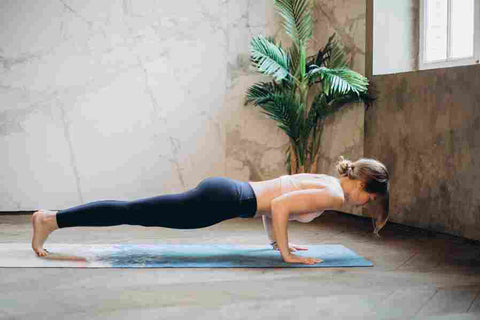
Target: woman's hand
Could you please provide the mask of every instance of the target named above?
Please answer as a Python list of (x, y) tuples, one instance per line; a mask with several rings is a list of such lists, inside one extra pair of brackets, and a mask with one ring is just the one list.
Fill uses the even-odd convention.
[(284, 262), (289, 263), (299, 263), (306, 264), (310, 265), (323, 262), (323, 260), (321, 259), (309, 257), (303, 257), (292, 254), (289, 254), (289, 255), (283, 258)]
[[(292, 252), (300, 250), (309, 250), (307, 249), (309, 248), (300, 246), (293, 244), (289, 244), (289, 251)], [(276, 242), (275, 241), (272, 245), (273, 249), (275, 250), (279, 250), (279, 248)]]

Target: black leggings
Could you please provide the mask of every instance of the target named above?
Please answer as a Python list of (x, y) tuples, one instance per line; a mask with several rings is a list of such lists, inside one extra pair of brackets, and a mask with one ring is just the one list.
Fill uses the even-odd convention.
[(59, 228), (79, 226), (112, 226), (126, 224), (131, 225), (154, 226), (181, 229), (190, 229), (207, 227), (225, 220), (238, 217), (249, 218), (254, 216), (257, 209), (256, 196), (249, 183), (224, 177), (208, 177), (203, 180), (194, 188), (182, 193), (161, 195), (132, 201), (104, 200), (92, 202), (58, 211), (56, 217)]

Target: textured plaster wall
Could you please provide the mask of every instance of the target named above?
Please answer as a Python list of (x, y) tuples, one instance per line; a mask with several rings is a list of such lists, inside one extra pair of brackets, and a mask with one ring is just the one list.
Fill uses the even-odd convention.
[(366, 116), (365, 151), (366, 155), (378, 155), (391, 171), (391, 194), (390, 199), (391, 221), (480, 240), (480, 136), (480, 66), (466, 66), (460, 67), (389, 75), (375, 76), (374, 81), (380, 94), (375, 107), (367, 109)]
[(257, 77), (248, 72), (248, 47), (251, 36), (266, 31), (265, 1), (241, 0), (168, 1), (110, 1), (62, 0), (56, 1), (0, 1), (0, 173), (0, 211), (32, 210), (38, 208), (61, 208), (101, 199), (133, 199), (171, 192), (179, 192), (195, 186), (203, 178), (210, 175), (223, 175), (245, 179), (268, 167), (274, 175), (283, 168), (281, 139), (274, 123), (267, 122), (257, 111), (243, 107), (242, 102), (245, 87)]
[[(170, 2), (148, 0), (136, 1), (128, 0), (106, 1), (80, 0), (64, 0), (41, 2), (30, 0), (2, 0), (0, 4), (0, 149), (3, 155), (0, 159), (0, 211), (18, 211), (42, 208), (58, 209), (101, 199), (129, 200), (166, 193), (181, 192), (193, 187), (206, 176), (226, 176), (242, 180), (258, 180), (269, 179), (286, 173), (284, 152), (289, 141), (275, 123), (253, 107), (243, 105), (246, 88), (262, 78), (249, 67), (249, 42), (253, 35), (262, 34), (284, 36), (271, 0), (182, 0)], [(336, 1), (316, 0), (315, 5), (315, 30), (309, 54), (315, 54), (333, 32), (337, 33), (351, 58), (351, 66), (357, 71), (364, 73), (365, 1)], [(317, 171), (334, 174), (333, 165), (338, 155), (356, 158), (363, 154), (363, 106), (354, 105), (342, 110), (328, 119), (322, 145), (322, 160)]]

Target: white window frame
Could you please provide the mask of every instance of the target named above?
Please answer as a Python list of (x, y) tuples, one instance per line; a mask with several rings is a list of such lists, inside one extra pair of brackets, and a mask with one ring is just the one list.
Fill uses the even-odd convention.
[[(425, 44), (425, 34), (426, 30), (425, 26), (427, 17), (425, 11), (426, 0), (420, 0), (419, 21), (419, 37), (420, 41), (419, 48), (419, 70), (452, 67), (458, 66), (478, 64), (480, 59), (480, 0), (474, 0), (474, 52), (473, 57), (465, 58), (447, 58), (446, 60), (431, 62), (424, 62)], [(450, 45), (449, 43), (450, 35), (450, 26), (451, 2), (456, 0), (448, 0), (448, 15), (447, 38), (447, 51)]]

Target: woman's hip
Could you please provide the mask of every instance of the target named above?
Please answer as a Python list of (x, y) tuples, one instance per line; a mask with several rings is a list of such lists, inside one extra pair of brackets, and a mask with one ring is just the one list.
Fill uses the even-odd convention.
[(202, 201), (208, 201), (221, 206), (223, 210), (227, 210), (237, 214), (240, 217), (245, 218), (252, 217), (255, 215), (257, 207), (255, 194), (252, 188), (248, 182), (241, 181), (225, 177), (209, 177), (204, 179), (198, 184), (197, 188), (201, 190)]

